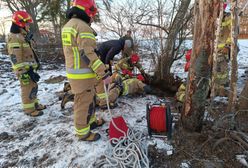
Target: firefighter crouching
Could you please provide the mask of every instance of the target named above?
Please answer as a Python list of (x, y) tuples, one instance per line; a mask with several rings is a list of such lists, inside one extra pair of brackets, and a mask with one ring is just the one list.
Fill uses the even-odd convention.
[(143, 68), (142, 69), (142, 65), (138, 62), (140, 61), (140, 57), (136, 54), (133, 54), (129, 57), (121, 59), (117, 64), (116, 63), (114, 70), (115, 68), (115, 74), (114, 72), (113, 76), (117, 75), (117, 74), (122, 76), (123, 79), (132, 78), (133, 76), (132, 72), (134, 69), (135, 66), (145, 78), (148, 77)]
[(17, 76), (20, 82), (21, 90), (22, 104), (25, 114), (35, 117), (43, 114), (42, 110), (46, 108), (46, 106), (39, 104), (37, 97), (38, 87), (37, 83), (40, 77), (36, 72), (38, 65), (34, 57), (34, 54), (32, 50), (31, 45), (27, 40), (27, 35), (29, 32), (29, 24), (33, 22), (31, 16), (27, 12), (23, 11), (16, 11), (13, 15), (12, 20), (12, 24), (9, 35), (7, 40), (8, 48), (8, 52), (10, 56), (13, 70)]
[[(130, 40), (120, 39), (118, 40), (110, 40), (102, 43), (96, 51), (102, 62), (106, 65), (108, 65), (108, 68), (112, 75), (112, 62), (115, 56), (121, 52), (128, 56), (131, 55), (131, 50), (130, 52), (131, 46), (131, 42)], [(103, 104), (107, 104), (105, 103), (106, 99), (106, 96), (103, 85), (104, 84), (100, 83), (96, 86), (97, 99), (99, 100), (99, 106), (102, 106)]]
[[(111, 80), (115, 81), (110, 85), (109, 94), (108, 93), (109, 98), (109, 104), (111, 108), (115, 108), (117, 106), (116, 101), (118, 97), (123, 96), (128, 96), (144, 94), (156, 94), (160, 92), (156, 89), (155, 88), (151, 88), (150, 86), (143, 83), (145, 81), (144, 77), (140, 74), (138, 74), (137, 77), (126, 79), (123, 80), (121, 76), (119, 75), (114, 77), (116, 78)], [(102, 101), (101, 104), (100, 108), (105, 109), (107, 109), (107, 103), (105, 98), (105, 101)]]
[[(137, 78), (132, 78), (123, 80), (121, 76), (119, 75), (114, 78), (116, 79), (112, 79), (113, 81), (110, 85), (108, 96), (109, 100), (109, 104), (110, 108), (114, 108), (118, 106), (117, 105), (116, 101), (118, 97), (123, 96), (130, 96), (138, 94), (145, 94), (143, 93), (150, 94), (159, 94), (160, 92), (158, 89), (152, 88), (150, 86), (143, 83), (145, 79), (144, 78), (140, 73), (138, 76), (137, 74)], [(64, 108), (66, 103), (74, 100), (74, 96), (70, 89), (71, 88), (69, 83), (65, 83), (64, 88), (64, 95), (62, 96), (61, 107), (63, 110)], [(106, 99), (102, 100), (100, 105), (100, 100), (101, 99), (97, 98), (96, 103), (102, 109), (107, 109), (107, 104)]]
[(96, 34), (90, 26), (94, 16), (96, 15), (97, 11), (96, 5), (94, 0), (74, 0), (72, 7), (67, 13), (67, 17), (69, 20), (65, 25), (62, 30), (62, 37), (63, 49), (65, 57), (66, 67), (66, 72), (72, 91), (74, 95), (74, 121), (76, 134), (80, 140), (87, 141), (95, 141), (100, 139), (100, 134), (96, 133), (92, 133), (91, 130), (101, 125), (105, 122), (101, 119), (97, 120), (95, 114), (95, 86), (99, 81), (104, 80), (104, 84), (108, 84), (110, 80), (109, 74), (106, 70), (106, 68), (102, 62), (97, 56), (94, 51), (96, 47), (96, 40), (95, 38)]

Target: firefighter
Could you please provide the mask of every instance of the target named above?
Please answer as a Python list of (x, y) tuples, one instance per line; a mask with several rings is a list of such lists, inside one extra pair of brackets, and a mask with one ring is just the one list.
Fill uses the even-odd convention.
[[(181, 112), (182, 103), (186, 102), (185, 101), (186, 91), (186, 82), (182, 83), (179, 87), (175, 96), (176, 99), (178, 104), (180, 105), (178, 106), (179, 105), (175, 105), (181, 108), (177, 109)], [(189, 71), (190, 67), (190, 62), (192, 51), (192, 49), (191, 49), (187, 50), (187, 51), (185, 55), (186, 63), (184, 67), (184, 71), (187, 72)]]
[(102, 62), (97, 56), (95, 52), (96, 44), (96, 33), (90, 26), (93, 20), (93, 18), (97, 12), (97, 8), (94, 0), (74, 0), (71, 8), (67, 12), (67, 17), (69, 20), (64, 26), (62, 30), (62, 39), (63, 49), (65, 57), (66, 68), (66, 72), (72, 91), (74, 95), (74, 118), (75, 130), (76, 134), (80, 140), (87, 141), (95, 141), (100, 139), (100, 134), (91, 132), (91, 130), (99, 126), (103, 125), (104, 121), (103, 119), (96, 119), (95, 110), (95, 85), (102, 80), (103, 80), (106, 85), (110, 82), (109, 74), (105, 66)]
[[(131, 57), (128, 57), (121, 60), (120, 61), (116, 66), (115, 69), (117, 71), (113, 76), (112, 78), (113, 80), (118, 73), (122, 75), (123, 79), (125, 79), (132, 78), (133, 74), (132, 75), (132, 71), (136, 66), (139, 69), (142, 74), (146, 74), (145, 73), (141, 65), (140, 63), (139, 65), (139, 56), (136, 54), (132, 54)], [(103, 85), (99, 85), (96, 87), (97, 97), (99, 101), (99, 105), (100, 107), (106, 104), (106, 95), (104, 90)]]
[(176, 94), (176, 100), (182, 103), (184, 103), (185, 99), (186, 91), (186, 83), (182, 83), (179, 88)]
[(217, 84), (215, 90), (216, 88), (216, 94), (220, 96), (227, 96), (227, 92), (225, 90), (225, 86), (226, 88), (229, 84), (229, 71), (228, 64), (230, 55), (231, 37), (231, 20), (230, 11), (226, 11), (227, 4), (224, 4), (224, 13), (222, 22), (221, 27), (220, 35), (218, 43), (217, 62), (218, 67), (217, 65), (216, 84)]
[[(118, 40), (110, 40), (102, 43), (96, 51), (96, 52), (99, 56), (102, 62), (107, 65), (110, 72), (112, 75), (112, 63), (114, 56), (118, 54), (122, 51), (122, 54), (128, 55), (132, 54), (130, 50), (132, 45), (130, 40), (120, 39)], [(99, 101), (99, 106), (102, 106), (103, 102), (105, 104), (106, 95), (104, 91), (104, 88), (102, 83), (99, 83), (96, 87), (97, 98)]]
[(136, 67), (144, 77), (147, 77), (147, 75), (142, 67), (143, 66), (139, 63), (140, 57), (136, 54), (132, 54), (130, 57), (124, 58), (119, 61), (115, 66), (115, 72), (116, 70), (115, 76), (117, 73), (120, 74), (123, 78), (123, 79), (127, 78), (131, 78), (133, 77), (133, 73), (131, 72), (135, 69), (133, 68)]
[[(121, 37), (122, 39), (126, 40), (130, 40), (131, 42), (131, 48), (133, 52), (134, 50), (134, 45), (133, 38), (131, 36), (132, 33), (131, 30), (128, 30), (125, 36)], [(124, 53), (122, 53), (122, 58), (128, 57), (128, 55)]]
[[(109, 91), (111, 93), (107, 96), (109, 96), (110, 108), (114, 108), (118, 105), (115, 102), (118, 97), (120, 93), (120, 90), (122, 90), (119, 85), (115, 84), (117, 83), (112, 83), (111, 82), (110, 87)], [(64, 92), (62, 96), (61, 94), (61, 109), (64, 109), (67, 102), (73, 102), (74, 100), (74, 95), (70, 89), (69, 87), (68, 89), (64, 89)], [(106, 100), (105, 98), (102, 102), (102, 103), (100, 107), (101, 109), (104, 105), (104, 109), (106, 104)], [(96, 105), (100, 106), (100, 100), (97, 96), (96, 99)]]
[[(140, 74), (136, 75), (138, 76), (131, 78), (122, 80), (124, 79), (119, 75), (116, 76), (114, 80), (114, 82), (110, 88), (109, 95), (108, 93), (109, 97), (110, 107), (111, 105), (112, 104), (116, 104), (115, 102), (119, 96), (130, 96), (144, 94), (161, 94), (161, 92), (157, 89), (153, 88), (150, 86), (146, 84), (144, 84), (145, 78)], [(106, 101), (105, 101), (101, 107), (100, 105), (100, 108), (105, 109), (107, 108)], [(113, 106), (112, 108), (113, 108), (117, 106)]]
[(12, 24), (10, 29), (10, 33), (7, 39), (8, 52), (10, 56), (11, 61), (13, 70), (20, 82), (22, 102), (23, 109), (26, 114), (34, 117), (43, 115), (42, 110), (46, 108), (46, 106), (39, 104), (37, 97), (38, 87), (37, 83), (40, 77), (36, 71), (38, 66), (38, 65), (34, 57), (34, 54), (31, 45), (27, 39), (29, 32), (29, 24), (33, 22), (31, 16), (27, 12), (23, 11), (16, 11), (12, 17)]
[[(134, 78), (122, 80), (122, 77), (119, 75), (118, 74), (110, 85), (108, 96), (109, 100), (109, 104), (110, 108), (114, 108), (118, 106), (117, 105), (116, 101), (118, 97), (123, 96), (129, 96), (137, 94), (145, 94), (143, 93), (150, 94), (160, 94), (158, 89), (152, 88), (150, 86), (143, 83), (145, 79), (144, 78), (140, 73), (136, 78)], [(71, 91), (69, 86), (66, 84), (64, 88), (64, 92), (66, 89), (66, 91), (62, 99), (61, 105), (62, 109), (64, 108), (66, 103), (72, 101), (73, 101), (74, 96)], [(105, 98), (99, 105), (100, 101), (101, 100), (97, 99), (97, 105), (102, 109), (106, 109), (107, 107), (107, 103)]]

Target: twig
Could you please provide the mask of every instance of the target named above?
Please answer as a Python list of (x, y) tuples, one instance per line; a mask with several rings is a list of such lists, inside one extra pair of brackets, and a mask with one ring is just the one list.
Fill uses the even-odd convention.
[(213, 139), (213, 137), (209, 137), (199, 148), (199, 149), (194, 152), (199, 153), (206, 144)]
[(231, 136), (232, 138), (237, 140), (239, 142), (244, 146), (245, 146), (246, 149), (248, 149), (248, 143), (246, 142), (242, 139), (235, 133), (231, 132), (230, 134), (230, 138)]
[(232, 139), (230, 138), (225, 137), (223, 138), (222, 138), (218, 140), (217, 141), (214, 145), (213, 148), (214, 151), (217, 146), (225, 141), (229, 140), (232, 141)]

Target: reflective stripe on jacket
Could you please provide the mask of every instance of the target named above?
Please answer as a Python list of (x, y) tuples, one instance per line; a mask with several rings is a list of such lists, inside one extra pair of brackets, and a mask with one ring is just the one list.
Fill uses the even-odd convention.
[(65, 57), (66, 67), (66, 73), (71, 85), (73, 94), (80, 93), (91, 86), (96, 84), (96, 79), (100, 80), (99, 79), (103, 78), (106, 74), (105, 72), (106, 68), (97, 56), (95, 52), (96, 44), (96, 40), (93, 29), (85, 22), (77, 18), (71, 18), (65, 25), (62, 30), (62, 39), (63, 49)]
[(10, 56), (11, 61), (13, 70), (16, 71), (20, 71), (18, 72), (22, 73), (26, 72), (29, 68), (31, 66), (35, 69), (37, 68), (37, 64), (34, 58), (34, 54), (31, 48), (27, 42), (25, 41), (24, 37), (25, 36), (20, 33), (16, 34), (10, 33), (7, 40), (8, 53)]

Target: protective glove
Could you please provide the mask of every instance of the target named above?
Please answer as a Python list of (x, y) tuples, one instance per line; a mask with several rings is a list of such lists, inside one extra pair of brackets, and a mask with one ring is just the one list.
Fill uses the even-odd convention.
[(24, 73), (19, 76), (21, 77), (19, 77), (23, 85), (25, 85), (29, 84), (30, 78), (29, 74), (28, 73)]
[(29, 69), (27, 72), (27, 73), (30, 77), (33, 82), (37, 83), (39, 81), (40, 77), (38, 73), (34, 72), (33, 68), (31, 65)]
[(112, 77), (108, 76), (104, 78), (103, 81), (104, 84), (107, 85), (111, 83), (111, 78)]
[(123, 76), (128, 77), (132, 77), (133, 75), (131, 71), (126, 69), (123, 69), (122, 72)]
[(137, 79), (143, 82), (145, 82), (145, 79), (143, 75), (139, 74), (137, 75)]

